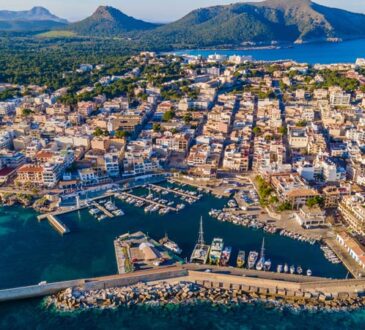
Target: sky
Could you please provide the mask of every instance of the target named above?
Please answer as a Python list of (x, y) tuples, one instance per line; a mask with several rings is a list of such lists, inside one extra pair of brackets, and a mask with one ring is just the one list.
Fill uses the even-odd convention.
[[(138, 18), (155, 22), (167, 22), (175, 20), (183, 16), (193, 9), (214, 5), (225, 4), (236, 2), (244, 2), (246, 1), (224, 0), (107, 0), (103, 1), (89, 0), (19, 0), (0, 0), (0, 10), (26, 10), (36, 6), (42, 6), (47, 8), (53, 13), (58, 16), (73, 21), (79, 20), (88, 16), (100, 5), (109, 5), (117, 8), (129, 15)], [(352, 11), (365, 13), (365, 0), (315, 0), (314, 2), (333, 7), (341, 8)], [(249, 0), (252, 1), (260, 1), (258, 0)]]

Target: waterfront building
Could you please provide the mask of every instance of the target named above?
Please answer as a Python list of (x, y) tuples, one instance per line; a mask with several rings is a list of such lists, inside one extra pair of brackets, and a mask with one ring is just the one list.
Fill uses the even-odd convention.
[(339, 233), (338, 233), (336, 237), (337, 242), (344, 247), (350, 256), (364, 269), (365, 269), (365, 250), (363, 246), (354, 238), (347, 233), (343, 231)]
[(365, 197), (358, 193), (352, 196), (344, 196), (342, 200), (339, 205), (339, 210), (344, 220), (352, 230), (360, 235), (365, 235)]
[(301, 208), (300, 208), (299, 212), (295, 213), (295, 217), (299, 224), (303, 227), (307, 229), (315, 228), (318, 227), (323, 226), (326, 224), (326, 220), (325, 211), (322, 210), (317, 206), (311, 208), (305, 205)]

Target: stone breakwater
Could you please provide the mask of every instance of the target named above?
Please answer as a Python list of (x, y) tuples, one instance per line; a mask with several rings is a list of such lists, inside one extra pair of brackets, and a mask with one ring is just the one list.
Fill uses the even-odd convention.
[(290, 308), (295, 310), (328, 311), (337, 311), (350, 310), (365, 307), (365, 297), (345, 297), (341, 299), (322, 295), (318, 295), (312, 296), (308, 294), (303, 297), (296, 297), (272, 295), (249, 292), (239, 289), (230, 289), (206, 287), (192, 282), (179, 282), (173, 284), (165, 282), (157, 284), (148, 284), (140, 283), (136, 285), (127, 287), (117, 287), (105, 289), (84, 291), (82, 288), (69, 288), (47, 298), (46, 303), (49, 307), (54, 306), (58, 311), (70, 312), (78, 310), (85, 310), (94, 308), (105, 309), (116, 308), (120, 306), (129, 306), (145, 304), (162, 306), (168, 304), (190, 304), (202, 302), (206, 302), (219, 305), (237, 305), (243, 303), (253, 303), (262, 302), (273, 308)]

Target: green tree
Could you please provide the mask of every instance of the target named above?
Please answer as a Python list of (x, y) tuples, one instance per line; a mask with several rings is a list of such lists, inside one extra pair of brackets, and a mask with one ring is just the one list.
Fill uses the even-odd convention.
[(161, 125), (157, 123), (154, 123), (153, 126), (153, 131), (156, 132), (160, 132), (161, 130)]
[(129, 136), (129, 132), (127, 132), (123, 130), (117, 130), (115, 134), (115, 138), (116, 137), (120, 139), (125, 138)]
[(170, 111), (166, 111), (163, 116), (162, 119), (165, 122), (167, 122), (174, 118), (175, 114), (173, 110), (168, 110)]

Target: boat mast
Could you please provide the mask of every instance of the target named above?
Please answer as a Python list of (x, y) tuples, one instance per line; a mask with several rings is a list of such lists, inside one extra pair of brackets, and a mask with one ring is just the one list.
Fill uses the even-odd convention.
[(203, 220), (201, 216), (200, 223), (199, 234), (198, 239), (198, 243), (199, 245), (203, 245), (205, 244), (204, 240), (203, 225)]
[(265, 252), (264, 244), (265, 240), (264, 242), (264, 238), (263, 238), (261, 250), (261, 253), (260, 258), (263, 258), (264, 256), (264, 250)]

